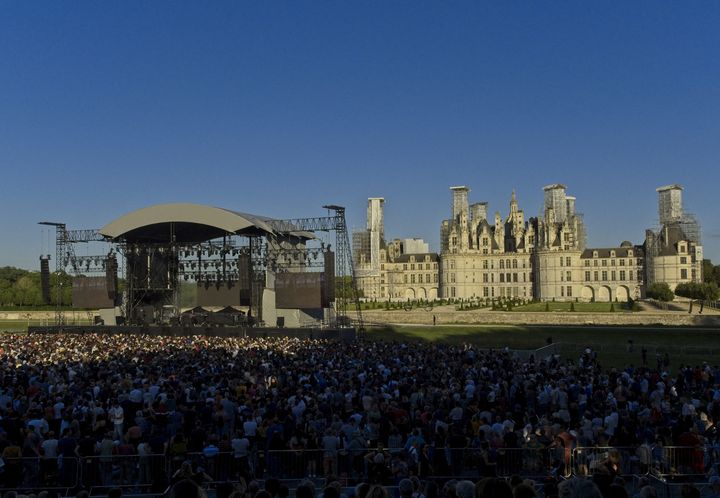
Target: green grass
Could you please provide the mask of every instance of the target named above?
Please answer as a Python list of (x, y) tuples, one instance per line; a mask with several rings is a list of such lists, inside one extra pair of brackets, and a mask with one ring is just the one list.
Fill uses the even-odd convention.
[[(720, 329), (708, 329), (644, 327), (561, 327), (545, 326), (541, 327), (499, 326), (400, 326), (369, 330), (366, 335), (368, 339), (406, 341), (416, 340), (441, 341), (451, 343), (471, 343), (483, 348), (535, 349), (545, 346), (548, 337), (552, 337), (553, 342), (560, 343), (563, 357), (576, 360), (587, 346), (598, 351), (601, 364), (610, 367), (622, 367), (629, 364), (641, 365), (641, 346), (645, 346), (648, 351), (648, 365), (655, 366), (655, 354), (668, 352), (671, 360), (671, 368), (675, 368), (682, 363), (700, 364), (705, 361), (714, 364), (720, 364)], [(634, 353), (627, 352), (628, 338), (634, 341)]]
[(572, 303), (566, 302), (539, 302), (537, 303), (531, 303), (524, 305), (513, 307), (511, 311), (534, 312), (545, 312), (548, 307), (550, 312), (570, 312), (573, 304), (575, 312), (611, 312), (611, 305), (614, 311), (629, 311), (626, 303), (619, 303), (597, 302), (593, 303), (581, 302)]
[[(27, 332), (28, 326), (39, 326), (54, 325), (54, 319), (47, 320), (0, 320), (0, 332)], [(68, 325), (90, 325), (90, 320), (84, 319), (73, 320), (71, 317), (66, 317)]]

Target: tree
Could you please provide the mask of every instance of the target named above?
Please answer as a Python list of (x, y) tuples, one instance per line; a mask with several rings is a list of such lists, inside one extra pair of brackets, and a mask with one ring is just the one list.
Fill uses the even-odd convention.
[(648, 287), (646, 291), (647, 297), (653, 299), (664, 302), (669, 302), (674, 299), (674, 295), (668, 284), (664, 282), (655, 282)]
[(694, 282), (685, 282), (677, 285), (675, 289), (675, 295), (689, 299), (690, 301), (689, 313), (692, 313), (693, 306), (694, 300), (703, 300), (703, 292), (702, 285)]
[(720, 289), (715, 282), (701, 284), (700, 288), (701, 298), (701, 307), (699, 313), (702, 313), (706, 301), (713, 301), (717, 300), (720, 296)]
[(713, 265), (710, 260), (705, 259), (703, 262), (703, 279), (705, 283), (714, 283), (720, 286), (720, 265)]

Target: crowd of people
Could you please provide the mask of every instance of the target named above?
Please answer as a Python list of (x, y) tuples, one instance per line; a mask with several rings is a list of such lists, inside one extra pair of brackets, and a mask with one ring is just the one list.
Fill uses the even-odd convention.
[[(89, 334), (0, 335), (0, 489), (60, 486), (147, 484), (147, 489), (163, 490), (177, 481), (252, 481), (256, 478), (337, 476), (340, 480), (388, 486), (412, 479), (426, 482), (470, 475), (485, 479), (527, 471), (535, 476), (558, 480), (573, 474), (594, 475), (598, 488), (606, 496), (631, 459), (638, 475), (657, 465), (662, 472), (693, 474), (710, 478), (717, 475), (716, 458), (720, 437), (715, 421), (720, 420), (720, 367), (709, 365), (679, 365), (674, 372), (647, 366), (605, 369), (589, 349), (579, 359), (519, 357), (509, 350), (484, 351), (468, 345), (358, 341), (350, 342), (284, 338), (157, 337)], [(663, 461), (663, 447), (695, 448), (673, 460)], [(599, 448), (587, 459), (570, 459), (575, 448)], [(632, 459), (626, 453), (608, 448), (632, 449)]]

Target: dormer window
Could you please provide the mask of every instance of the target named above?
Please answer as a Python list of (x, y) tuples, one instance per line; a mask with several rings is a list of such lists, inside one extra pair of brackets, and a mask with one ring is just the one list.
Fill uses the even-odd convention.
[(633, 257), (633, 252), (634, 251), (630, 250), (628, 252), (628, 257)]
[(610, 257), (613, 257), (613, 259), (616, 255), (615, 251), (613, 249), (610, 253)]
[(598, 257), (598, 253), (597, 251), (593, 251), (593, 257), (596, 258)]

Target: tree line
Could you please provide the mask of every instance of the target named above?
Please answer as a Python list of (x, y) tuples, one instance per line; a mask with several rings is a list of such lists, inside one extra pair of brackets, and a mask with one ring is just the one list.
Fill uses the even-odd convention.
[(45, 303), (42, 296), (41, 275), (39, 271), (32, 271), (11, 267), (0, 267), (0, 306), (7, 307), (28, 307), (55, 306), (58, 297), (57, 290), (60, 285), (60, 305), (65, 306), (71, 306), (72, 300), (72, 277), (61, 271), (59, 275), (53, 272), (50, 275), (50, 303)]

